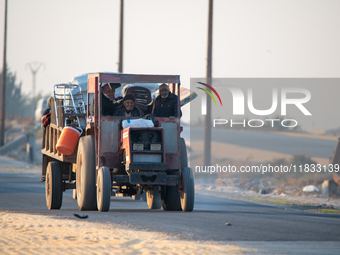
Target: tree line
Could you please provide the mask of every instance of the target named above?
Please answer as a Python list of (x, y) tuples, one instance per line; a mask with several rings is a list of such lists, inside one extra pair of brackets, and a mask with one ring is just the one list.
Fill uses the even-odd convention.
[[(5, 108), (6, 120), (12, 120), (18, 118), (32, 118), (38, 101), (43, 97), (40, 93), (33, 98), (29, 95), (24, 95), (22, 92), (22, 82), (17, 80), (17, 74), (8, 69), (6, 75), (6, 85)], [(2, 70), (0, 76), (0, 88), (2, 87)], [(1, 96), (2, 90), (0, 89), (0, 99), (1, 101)]]

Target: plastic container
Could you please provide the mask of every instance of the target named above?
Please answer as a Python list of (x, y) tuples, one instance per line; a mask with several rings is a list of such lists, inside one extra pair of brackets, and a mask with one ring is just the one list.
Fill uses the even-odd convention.
[(57, 151), (65, 155), (71, 155), (74, 151), (78, 143), (79, 139), (79, 138), (82, 132), (81, 132), (75, 128), (67, 126), (63, 128), (61, 135), (56, 146)]

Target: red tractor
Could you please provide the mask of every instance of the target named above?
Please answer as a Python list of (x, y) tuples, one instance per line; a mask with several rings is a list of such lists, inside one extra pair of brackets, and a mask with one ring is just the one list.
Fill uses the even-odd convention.
[[(79, 210), (91, 210), (108, 211), (110, 207), (111, 196), (113, 192), (125, 196), (137, 196), (146, 191), (147, 202), (149, 209), (156, 209), (192, 211), (194, 206), (194, 182), (192, 170), (188, 167), (186, 147), (184, 139), (179, 136), (182, 130), (179, 117), (153, 118), (154, 127), (130, 127), (123, 129), (122, 123), (128, 117), (108, 116), (103, 116), (101, 104), (102, 98), (101, 84), (109, 83), (132, 84), (138, 83), (138, 86), (143, 87), (142, 83), (168, 83), (172, 92), (180, 98), (180, 77), (176, 75), (142, 75), (126, 74), (97, 73), (88, 75), (87, 102), (94, 96), (94, 116), (89, 116), (89, 111), (84, 110), (83, 104), (77, 104), (71, 112), (65, 104), (66, 100), (75, 102), (78, 95), (73, 95), (71, 99), (65, 95), (55, 94), (54, 104), (51, 108), (51, 124), (44, 129), (42, 148), (43, 157), (42, 172), (42, 179), (46, 181), (46, 200), (48, 209), (61, 209), (63, 191), (70, 189), (76, 189), (77, 200)], [(72, 155), (65, 155), (56, 150), (56, 146), (65, 126), (73, 124), (81, 131), (79, 141)], [(151, 96), (141, 93), (142, 100), (139, 100), (136, 92), (136, 105), (144, 111), (151, 100)], [(179, 111), (180, 103), (178, 99), (178, 113)]]

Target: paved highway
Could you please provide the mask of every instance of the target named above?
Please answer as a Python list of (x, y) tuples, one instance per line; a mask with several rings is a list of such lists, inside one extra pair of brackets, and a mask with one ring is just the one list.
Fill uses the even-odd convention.
[[(88, 221), (101, 223), (110, 222), (138, 230), (162, 232), (188, 240), (201, 241), (218, 241), (230, 243), (235, 243), (239, 246), (257, 248), (260, 252), (268, 254), (286, 252), (297, 254), (338, 254), (340, 247), (340, 215), (313, 214), (256, 204), (240, 201), (197, 194), (194, 211), (190, 213), (178, 212), (166, 212), (162, 210), (149, 210), (145, 202), (133, 200), (129, 198), (111, 198), (111, 208), (109, 212), (102, 213), (94, 211), (88, 212), (79, 212), (89, 215)], [(12, 211), (33, 214), (50, 215), (56, 217), (72, 217), (73, 213), (79, 213), (76, 201), (72, 199), (71, 191), (65, 192), (61, 210), (48, 210), (45, 203), (44, 184), (39, 182), (40, 176), (36, 175), (0, 173), (0, 211)], [(224, 224), (230, 223), (231, 227)]]

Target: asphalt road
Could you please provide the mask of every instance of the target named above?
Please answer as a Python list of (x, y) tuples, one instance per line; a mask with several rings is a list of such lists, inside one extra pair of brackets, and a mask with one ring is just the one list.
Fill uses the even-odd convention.
[[(36, 175), (0, 173), (0, 211), (9, 211), (36, 214), (50, 215), (56, 217), (74, 218), (72, 213), (89, 214), (88, 221), (104, 223), (111, 222), (122, 226), (140, 230), (163, 232), (184, 239), (198, 241), (219, 241), (231, 243), (236, 243), (240, 246), (258, 248), (264, 253), (270, 254), (274, 251), (289, 252), (296, 254), (337, 254), (340, 248), (340, 215), (313, 214), (279, 208), (223, 198), (214, 197), (196, 194), (195, 206), (194, 211), (189, 213), (179, 212), (166, 212), (162, 210), (149, 210), (145, 202), (139, 201), (134, 201), (130, 198), (111, 198), (111, 211), (102, 213), (94, 211), (79, 212), (76, 201), (72, 199), (72, 191), (64, 192), (63, 204), (60, 210), (48, 210), (45, 203), (44, 183), (39, 182), (40, 176)], [(231, 227), (224, 224), (230, 223)]]
[[(336, 145), (336, 141), (290, 136), (267, 132), (235, 130), (229, 129), (212, 129), (212, 141), (236, 145), (251, 148), (271, 151), (274, 152), (289, 154), (304, 154), (311, 157), (316, 157), (331, 158)], [(185, 127), (186, 130), (182, 134), (187, 140), (189, 136), (191, 141), (203, 141), (204, 137), (204, 129), (199, 127), (191, 128)]]

